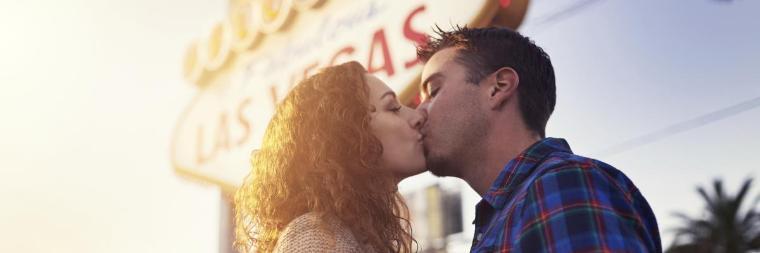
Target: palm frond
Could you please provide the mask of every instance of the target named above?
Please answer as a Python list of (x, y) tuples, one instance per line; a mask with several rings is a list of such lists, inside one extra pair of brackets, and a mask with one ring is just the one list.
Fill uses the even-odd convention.
[(732, 208), (736, 210), (738, 212), (740, 209), (744, 199), (752, 183), (752, 179), (750, 178), (745, 180), (741, 187), (739, 192), (733, 200), (732, 203)]
[(672, 230), (676, 235), (675, 240), (666, 252), (741, 252), (760, 249), (760, 212), (757, 208), (760, 201), (760, 195), (754, 199), (746, 211), (742, 213), (742, 207), (750, 191), (753, 179), (746, 179), (735, 195), (725, 193), (722, 179), (715, 179), (712, 183), (712, 191), (708, 192), (704, 187), (698, 186), (697, 191), (706, 203), (706, 212), (699, 218), (691, 217), (683, 213), (678, 212), (671, 214), (682, 221), (682, 225)]

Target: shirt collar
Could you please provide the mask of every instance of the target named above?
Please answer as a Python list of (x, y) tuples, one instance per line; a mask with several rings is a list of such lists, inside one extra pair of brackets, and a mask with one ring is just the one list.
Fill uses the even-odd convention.
[(511, 194), (524, 180), (543, 159), (553, 152), (561, 152), (572, 153), (568, 143), (564, 139), (556, 138), (544, 138), (531, 146), (516, 157), (509, 161), (496, 179), (492, 184), (487, 193), (483, 196), (483, 200), (496, 209), (501, 209), (504, 205)]

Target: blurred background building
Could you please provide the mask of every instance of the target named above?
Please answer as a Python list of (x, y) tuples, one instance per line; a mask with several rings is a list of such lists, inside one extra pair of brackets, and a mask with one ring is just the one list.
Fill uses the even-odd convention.
[[(681, 221), (671, 215), (675, 210), (695, 217), (704, 211), (704, 203), (693, 189), (718, 177), (733, 192), (746, 177), (757, 177), (760, 151), (760, 35), (759, 2), (747, 0), (607, 1), (603, 0), (461, 1), (262, 1), (255, 0), (183, 1), (20, 1), (0, 0), (0, 116), (0, 162), (0, 252), (231, 252), (231, 207), (227, 197), (246, 173), (247, 155), (254, 149), (276, 101), (299, 79), (331, 63), (357, 59), (408, 100), (414, 101), (413, 85), (422, 65), (413, 60), (414, 45), (434, 24), (509, 25), (531, 38), (551, 56), (557, 74), (558, 104), (547, 130), (548, 135), (567, 138), (576, 153), (606, 161), (627, 174), (647, 197), (657, 216), (665, 248), (670, 244)], [(415, 236), (422, 252), (467, 252), (471, 239), (475, 204), (481, 198), (458, 179), (438, 178), (426, 173), (403, 181), (400, 187), (411, 210)]]

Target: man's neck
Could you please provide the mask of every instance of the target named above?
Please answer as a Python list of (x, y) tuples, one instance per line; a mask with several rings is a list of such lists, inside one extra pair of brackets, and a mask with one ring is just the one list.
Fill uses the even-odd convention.
[(513, 159), (532, 145), (541, 139), (539, 136), (528, 134), (524, 136), (513, 136), (502, 138), (492, 138), (487, 140), (484, 146), (485, 150), (477, 160), (463, 172), (462, 177), (479, 195), (483, 196), (489, 189), (509, 161)]

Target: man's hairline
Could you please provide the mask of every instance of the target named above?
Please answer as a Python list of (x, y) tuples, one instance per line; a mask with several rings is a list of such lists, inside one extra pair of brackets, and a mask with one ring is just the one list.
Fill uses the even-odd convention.
[[(427, 59), (419, 59), (423, 64), (427, 64), (428, 61), (433, 58), (434, 55), (442, 51), (450, 48), (455, 50), (455, 55), (452, 57), (454, 61), (463, 66), (466, 70), (466, 74), (467, 76), (466, 81), (476, 86), (479, 86), (479, 83), (483, 80), (486, 75), (475, 69), (476, 66), (472, 66), (465, 58), (467, 54), (462, 53), (467, 49), (461, 45), (451, 45), (440, 48), (433, 53), (428, 56)], [(474, 75), (479, 75), (477, 81), (475, 81)]]

